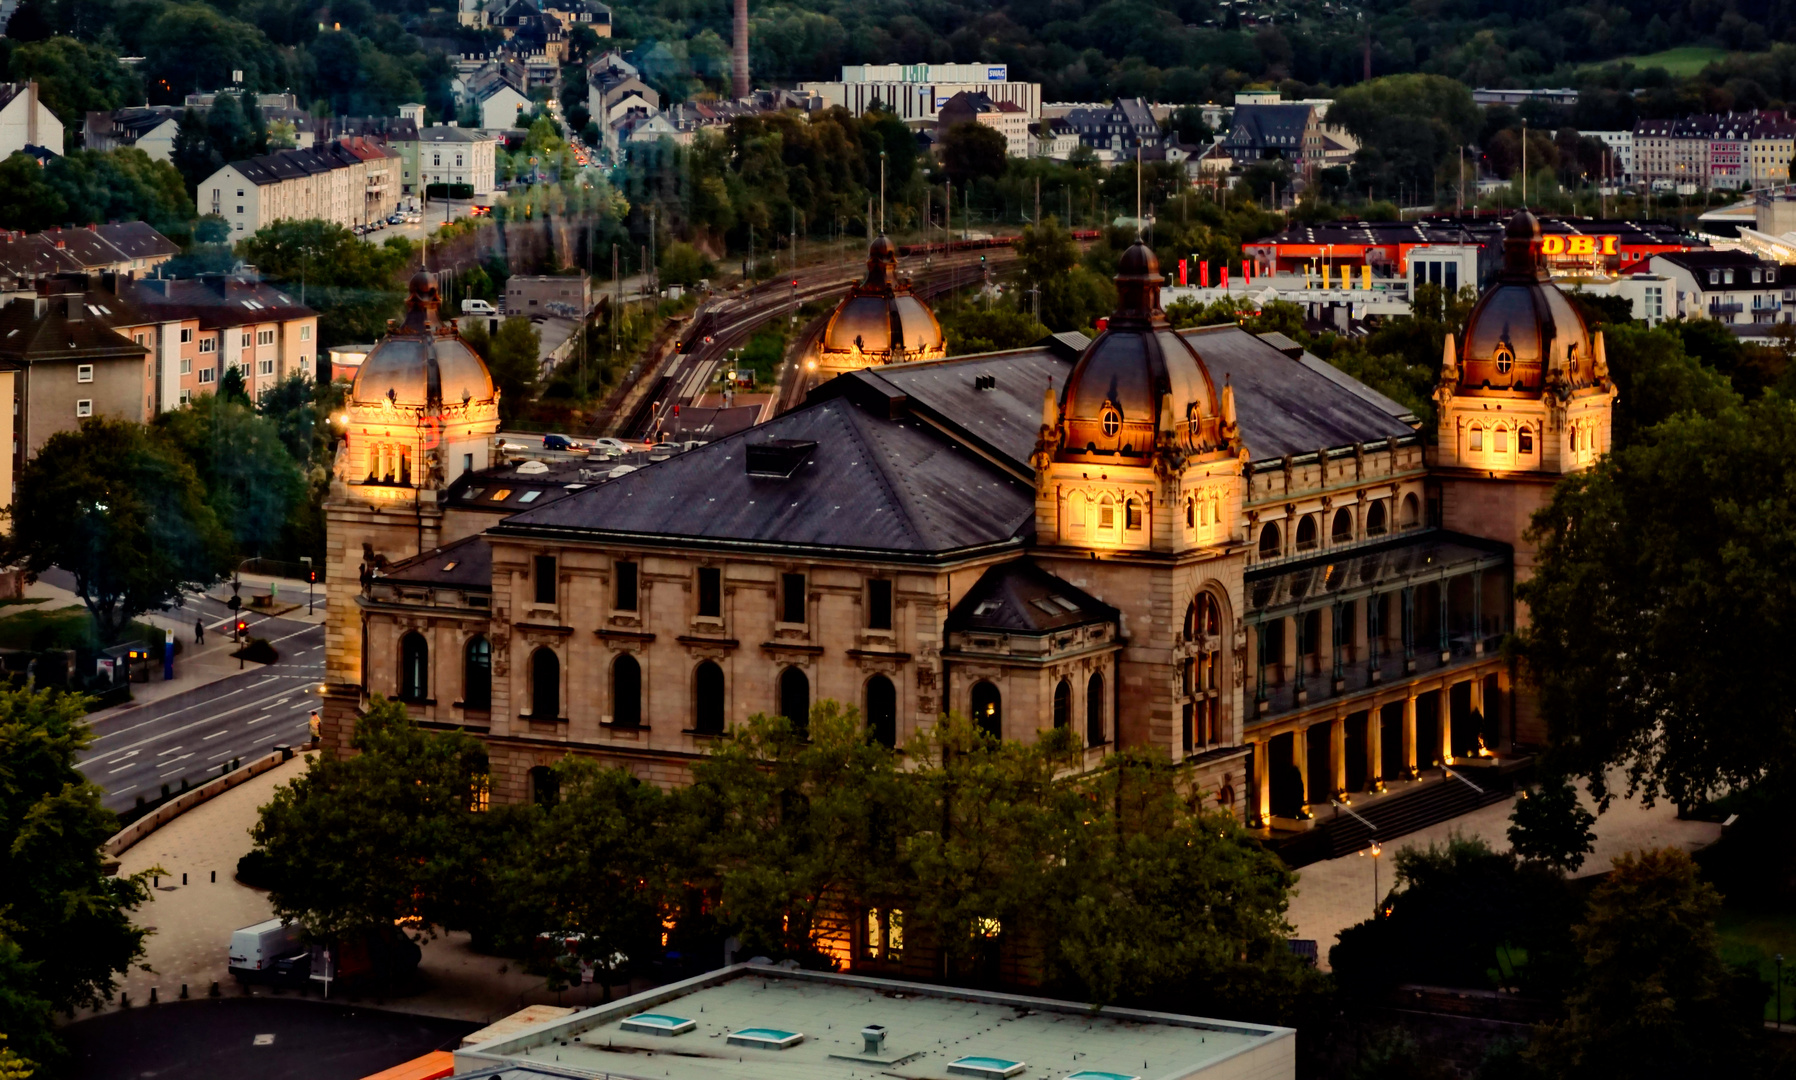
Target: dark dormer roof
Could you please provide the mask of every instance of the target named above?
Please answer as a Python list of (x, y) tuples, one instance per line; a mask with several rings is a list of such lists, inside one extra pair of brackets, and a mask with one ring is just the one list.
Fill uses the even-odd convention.
[(476, 591), (490, 591), (492, 578), (492, 557), (490, 545), (483, 536), (476, 535), (390, 565), (378, 577), (408, 583), (447, 586)]
[(1047, 571), (1026, 557), (995, 566), (988, 569), (952, 610), (947, 621), (947, 631), (979, 631), (1042, 635), (1086, 624), (1118, 621), (1118, 611)]

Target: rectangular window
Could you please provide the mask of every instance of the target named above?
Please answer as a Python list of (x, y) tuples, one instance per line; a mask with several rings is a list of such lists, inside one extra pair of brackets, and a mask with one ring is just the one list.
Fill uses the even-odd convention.
[(787, 573), (781, 575), (781, 592), (780, 621), (788, 623), (803, 624), (806, 620), (806, 579), (803, 573)]
[(135, 333), (133, 336), (134, 343), (140, 346), (147, 346), (147, 335), (143, 333)]
[(215, 381), (216, 369), (213, 367), (204, 367), (199, 370), (198, 375), (198, 382), (202, 384), (207, 384)]
[(700, 567), (697, 572), (697, 614), (702, 617), (721, 618), (721, 569), (716, 567)]
[(621, 561), (614, 564), (614, 606), (618, 611), (638, 611), (638, 565), (633, 562)]
[(891, 630), (893, 626), (893, 590), (891, 581), (884, 579), (872, 579), (867, 582), (868, 594), (868, 612), (867, 625), (869, 629)]
[(312, 326), (308, 324), (300, 327), (299, 338), (302, 342), (311, 340), (312, 332)]
[(1500, 428), (1494, 431), (1494, 451), (1498, 453), (1507, 453), (1507, 431)]
[(250, 348), (253, 334), (247, 331), (241, 332), (240, 345), (243, 348)]
[(191, 403), (192, 391), (184, 389), (180, 391), (179, 399), (180, 405), (186, 405)]
[(192, 328), (184, 327), (180, 330), (179, 342), (184, 344), (192, 342), (194, 332)]
[(534, 556), (534, 600), (536, 604), (554, 605), (557, 597), (557, 559), (553, 556)]
[(209, 335), (199, 341), (198, 350), (201, 354), (207, 354), (217, 352), (217, 341), (214, 337)]
[(257, 331), (257, 346), (268, 346), (274, 344), (275, 336), (275, 332), (271, 329)]
[(93, 413), (92, 399), (81, 399), (76, 402), (75, 414), (79, 418), (91, 417)]
[(1524, 428), (1517, 433), (1518, 454), (1529, 455), (1533, 453), (1533, 438), (1531, 430)]
[(1483, 432), (1482, 428), (1474, 426), (1470, 432), (1470, 442), (1469, 446), (1472, 451), (1481, 451), (1483, 448)]
[(90, 364), (77, 365), (77, 381), (80, 383), (91, 383), (94, 378), (94, 367)]
[(271, 376), (274, 372), (274, 361), (271, 357), (270, 359), (263, 359), (258, 362), (258, 374), (264, 376)]
[(1141, 503), (1131, 498), (1125, 505), (1125, 526), (1127, 530), (1139, 531), (1142, 527)]
[(179, 373), (182, 375), (190, 375), (192, 372), (192, 358), (183, 357), (180, 361), (180, 366)]

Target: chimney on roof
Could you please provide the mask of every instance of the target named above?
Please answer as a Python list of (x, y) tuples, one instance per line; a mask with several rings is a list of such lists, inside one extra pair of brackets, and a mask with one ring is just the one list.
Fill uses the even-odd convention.
[(746, 97), (749, 93), (748, 24), (748, 9), (747, 0), (734, 0), (732, 63), (733, 96), (738, 99)]

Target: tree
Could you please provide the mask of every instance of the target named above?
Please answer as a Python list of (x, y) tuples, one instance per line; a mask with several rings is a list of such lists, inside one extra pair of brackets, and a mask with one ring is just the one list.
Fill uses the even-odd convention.
[(1796, 615), (1787, 584), (1796, 574), (1790, 539), (1796, 532), (1796, 505), (1777, 478), (1796, 449), (1796, 405), (1772, 393), (1753, 402), (1726, 407), (1714, 415), (1675, 414), (1558, 486), (1530, 532), (1539, 550), (1534, 576), (1517, 590), (1531, 612), (1531, 626), (1520, 635), (1519, 650), (1538, 686), (1559, 769), (1584, 780), (1601, 808), (1613, 797), (1610, 769), (1623, 769), (1628, 791), (1688, 806), (1722, 791), (1767, 779), (1786, 782), (1796, 761), (1795, 677), (1782, 655), (1783, 629)]
[(942, 319), (948, 355), (953, 356), (1023, 348), (1033, 345), (1049, 335), (1050, 331), (1030, 315), (1006, 304), (986, 308), (968, 308)]
[(36, 80), (41, 102), (68, 127), (79, 128), (87, 112), (117, 109), (143, 100), (141, 82), (132, 70), (121, 64), (117, 55), (101, 44), (87, 44), (70, 36), (58, 36), (21, 45), (13, 50), (7, 74), (14, 81)]
[(85, 224), (119, 219), (144, 220), (162, 229), (181, 230), (194, 218), (194, 208), (175, 169), (132, 147), (102, 152), (79, 149), (41, 166), (21, 152), (0, 163), (0, 183), (7, 185), (8, 198), (0, 201), (0, 228), (37, 230), (69, 223)]
[(1055, 216), (1048, 216), (1039, 224), (1025, 227), (1014, 245), (1024, 286), (1041, 286), (1070, 272), (1079, 262), (1079, 249), (1070, 232), (1061, 226)]
[(245, 261), (257, 267), (266, 280), (275, 281), (304, 297), (307, 304), (320, 312), (319, 345), (324, 348), (345, 342), (374, 340), (385, 334), (387, 321), (399, 314), (403, 297), (400, 278), (409, 265), (411, 248), (403, 238), (390, 238), (380, 246), (367, 243), (342, 226), (321, 219), (277, 221), (238, 244), (237, 253)]
[(1512, 848), (1520, 858), (1542, 862), (1568, 874), (1576, 872), (1593, 849), (1595, 834), (1590, 829), (1596, 818), (1580, 805), (1577, 788), (1562, 778), (1552, 778), (1523, 793), (1515, 804), (1508, 833)]
[(1569, 1017), (1539, 1033), (1531, 1057), (1555, 1076), (1567, 1077), (1750, 1075), (1764, 1003), (1764, 988), (1755, 975), (1732, 976), (1721, 960), (1713, 921), (1722, 901), (1719, 894), (1700, 878), (1695, 864), (1683, 850), (1669, 847), (1616, 857), (1613, 871), (1592, 891), (1584, 920), (1572, 930), (1583, 970), (1569, 1002)]
[(291, 514), (304, 498), (305, 485), (299, 461), (290, 452), (275, 421), (254, 412), (243, 389), (241, 369), (229, 366), (216, 394), (198, 396), (187, 408), (158, 414), (155, 425), (191, 464), (205, 488), (209, 507), (234, 539), (236, 551), (245, 555), (262, 554), (278, 541)]
[(663, 248), (660, 260), (660, 277), (664, 285), (693, 286), (714, 272), (714, 266), (692, 245), (682, 241), (676, 241)]
[(50, 1025), (50, 1013), (97, 1005), (112, 994), (116, 979), (141, 957), (146, 930), (131, 924), (131, 913), (148, 899), (149, 872), (123, 877), (106, 873), (101, 845), (118, 827), (115, 815), (101, 806), (102, 792), (78, 771), (77, 760), (93, 739), (81, 697), (49, 691), (0, 690), (0, 1027), (18, 1053), (42, 1065), (60, 1057)]
[(721, 921), (740, 935), (746, 949), (818, 962), (815, 941), (825, 917), (842, 907), (877, 905), (893, 893), (903, 815), (895, 753), (868, 738), (858, 711), (827, 700), (814, 705), (804, 731), (785, 717), (753, 716), (693, 769), (694, 826), (706, 837), (700, 867), (715, 867)]
[(215, 144), (208, 129), (203, 114), (189, 105), (178, 122), (170, 159), (171, 164), (179, 171), (189, 191), (197, 192), (199, 185), (225, 165), (226, 160), (222, 152)]
[(998, 177), (1005, 171), (1008, 145), (1002, 133), (987, 125), (969, 121), (951, 126), (940, 135), (939, 144), (944, 170), (957, 188), (964, 188), (977, 179)]
[(460, 732), (425, 732), (412, 722), (404, 705), (376, 696), (356, 724), (351, 758), (326, 754), (313, 760), (304, 775), (276, 791), (251, 833), (274, 872), (269, 896), (277, 916), (302, 923), (312, 940), (323, 941), (403, 923), (425, 928), (464, 928), (490, 919), (495, 898), (490, 879), (495, 866), (483, 841), (487, 754), (479, 740)]
[(101, 643), (116, 643), (131, 620), (143, 612), (181, 603), (187, 593), (215, 582), (229, 563), (230, 537), (220, 526), (197, 474), (176, 449), (137, 423), (92, 417), (76, 431), (55, 432), (21, 470), (5, 556), (34, 576), (55, 565), (73, 574), (77, 591), (93, 616)]
[(1362, 143), (1355, 157), (1355, 179), (1362, 188), (1369, 182), (1391, 194), (1400, 182), (1409, 190), (1432, 195), (1436, 175), (1479, 131), (1479, 111), (1466, 84), (1440, 75), (1404, 74), (1379, 78), (1341, 89), (1329, 111), (1329, 122), (1344, 127)]
[(466, 336), (468, 341), (485, 360), (500, 392), (502, 423), (509, 423), (523, 412), (535, 397), (541, 373), (540, 334), (526, 317), (512, 317), (501, 322), (496, 333), (489, 336), (482, 325), (476, 324)]
[[(500, 875), (500, 891), (512, 899), (508, 915), (513, 943), (525, 942), (546, 929), (578, 939), (571, 956), (591, 966), (607, 994), (615, 982), (647, 969), (659, 950), (664, 911), (683, 882), (678, 872), (689, 860), (672, 846), (669, 797), (621, 768), (608, 768), (571, 756), (554, 765), (557, 798), (552, 806), (531, 809), (528, 831), (519, 835), (512, 849), (519, 854)], [(556, 974), (578, 980), (577, 972), (561, 971)]]

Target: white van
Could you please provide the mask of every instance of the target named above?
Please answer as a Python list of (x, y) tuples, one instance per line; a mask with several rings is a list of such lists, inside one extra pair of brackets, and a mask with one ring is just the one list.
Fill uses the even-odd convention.
[(270, 919), (235, 931), (231, 934), (228, 966), (231, 974), (244, 981), (273, 974), (277, 961), (305, 950), (301, 940), (302, 928), (298, 923), (285, 924), (278, 919)]
[(494, 316), (498, 313), (492, 304), (486, 300), (474, 298), (467, 298), (462, 301), (461, 310), (464, 315)]

